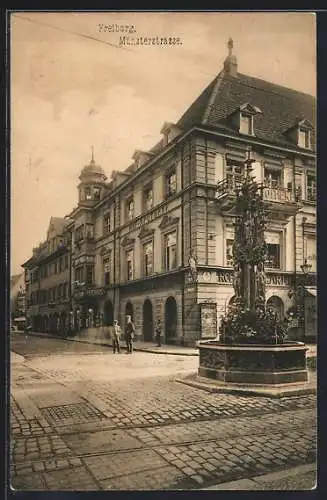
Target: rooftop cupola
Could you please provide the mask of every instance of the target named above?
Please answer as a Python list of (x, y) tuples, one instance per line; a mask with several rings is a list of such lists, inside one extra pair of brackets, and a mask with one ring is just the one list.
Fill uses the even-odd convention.
[(237, 76), (237, 60), (236, 56), (232, 54), (233, 48), (233, 39), (229, 38), (227, 45), (228, 49), (228, 55), (225, 60), (224, 63), (224, 69), (225, 73), (229, 75), (234, 77)]
[(88, 165), (84, 166), (79, 177), (80, 182), (78, 186), (79, 194), (79, 202), (85, 204), (85, 201), (89, 205), (94, 204), (101, 200), (103, 196), (105, 188), (105, 182), (107, 178), (102, 167), (99, 165), (97, 165), (94, 159), (94, 150), (92, 146), (92, 155), (90, 163)]

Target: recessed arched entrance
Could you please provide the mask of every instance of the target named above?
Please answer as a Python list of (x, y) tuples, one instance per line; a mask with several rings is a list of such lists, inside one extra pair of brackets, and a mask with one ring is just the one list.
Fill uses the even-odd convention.
[(107, 326), (111, 326), (113, 325), (114, 315), (114, 311), (112, 302), (109, 300), (107, 300), (104, 305), (104, 319), (103, 317), (104, 325)]
[(177, 305), (176, 301), (174, 297), (168, 297), (165, 304), (165, 341), (168, 345), (170, 343), (174, 343), (177, 336)]
[(131, 302), (127, 302), (125, 308), (125, 316), (129, 315), (130, 316), (131, 316), (132, 321), (133, 319), (133, 306)]
[(148, 298), (144, 301), (143, 308), (143, 337), (144, 341), (152, 341), (153, 335), (153, 307), (151, 302)]
[(280, 322), (284, 322), (284, 305), (282, 300), (277, 296), (271, 296), (267, 301), (266, 307), (271, 310), (275, 312), (277, 316), (277, 320)]

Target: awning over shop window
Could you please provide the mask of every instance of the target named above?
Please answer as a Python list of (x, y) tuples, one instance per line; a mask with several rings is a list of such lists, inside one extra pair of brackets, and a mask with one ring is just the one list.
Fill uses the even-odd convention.
[(317, 291), (316, 287), (304, 287), (305, 291), (310, 295), (314, 297), (318, 296), (317, 295)]

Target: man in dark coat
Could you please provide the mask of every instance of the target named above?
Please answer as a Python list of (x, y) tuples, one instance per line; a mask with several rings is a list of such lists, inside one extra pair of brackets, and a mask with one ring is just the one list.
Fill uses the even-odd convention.
[(161, 337), (162, 329), (160, 319), (158, 319), (156, 328), (155, 333), (156, 340), (157, 342), (157, 346), (160, 347), (161, 347)]
[(133, 351), (133, 341), (135, 333), (135, 327), (131, 319), (131, 316), (127, 315), (126, 318), (125, 333), (124, 331), (127, 348), (127, 353), (132, 353)]

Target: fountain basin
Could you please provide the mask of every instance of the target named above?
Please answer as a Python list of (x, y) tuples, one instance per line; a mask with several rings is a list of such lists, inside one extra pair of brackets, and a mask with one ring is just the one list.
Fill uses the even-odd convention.
[(303, 383), (308, 381), (308, 374), (306, 366), (306, 352), (308, 348), (303, 342), (286, 342), (282, 344), (256, 344), (234, 345), (223, 344), (218, 341), (199, 341), (197, 345), (199, 349), (199, 365), (198, 374), (199, 376), (231, 384), (256, 384), (266, 386), (285, 384)]

